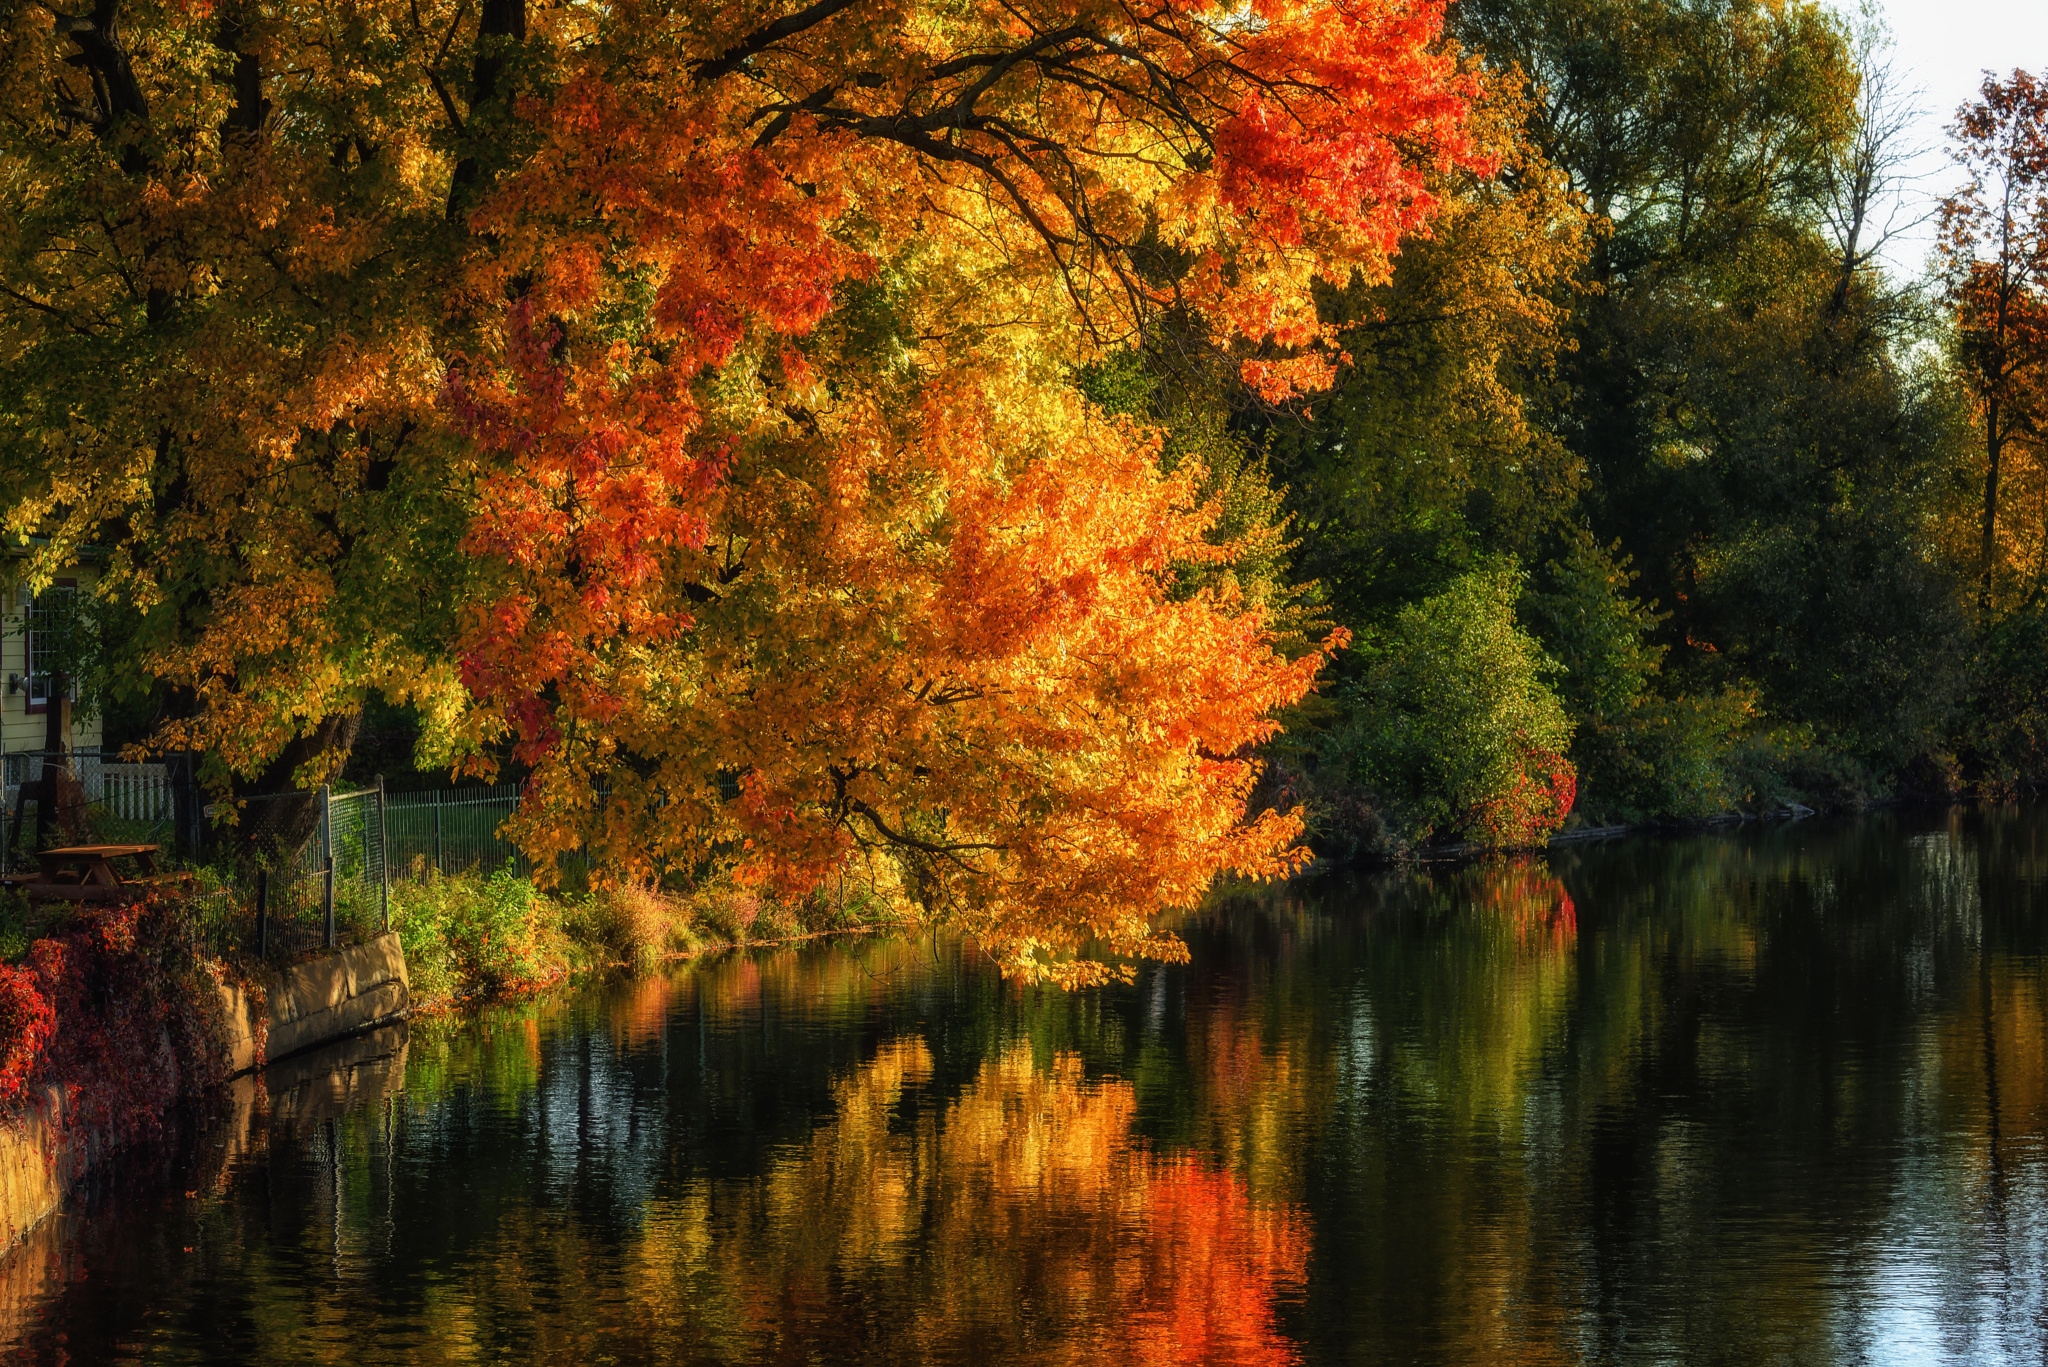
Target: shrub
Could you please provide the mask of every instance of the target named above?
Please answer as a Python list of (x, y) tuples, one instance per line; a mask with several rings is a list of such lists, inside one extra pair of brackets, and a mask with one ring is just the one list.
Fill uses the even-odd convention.
[(35, 937), (31, 929), (31, 906), (26, 896), (17, 889), (9, 887), (0, 887), (0, 962), (11, 963), (23, 958)]
[(1581, 719), (1571, 753), (1584, 779), (1580, 811), (1589, 823), (1632, 822), (1650, 819), (1698, 820), (1744, 806), (1758, 783), (1754, 762), (1773, 746), (1758, 730), (1754, 690), (1733, 688), (1698, 696), (1669, 698), (1652, 692), (1637, 696), (1622, 712)]
[(692, 946), (690, 909), (677, 899), (643, 884), (627, 884), (602, 889), (591, 894), (579, 907), (572, 923), (583, 932), (582, 938), (610, 960), (636, 962), (657, 958), (667, 953)]
[(1564, 754), (1573, 730), (1563, 705), (1546, 680), (1559, 669), (1514, 619), (1523, 576), (1511, 565), (1496, 565), (1464, 574), (1442, 592), (1401, 610), (1391, 628), (1367, 637), (1360, 649), (1361, 676), (1339, 692), (1347, 717), (1333, 737), (1335, 754), (1355, 784), (1374, 795), (1400, 837), (1413, 843), (1456, 834), (1489, 846), (1525, 845), (1540, 840), (1563, 822), (1573, 799), (1576, 772)]
[(425, 1000), (451, 999), (542, 984), (562, 978), (569, 968), (561, 907), (539, 893), (528, 880), (517, 875), (509, 865), (491, 874), (430, 875), (425, 881), (394, 884), (390, 895), (391, 923), (399, 935), (416, 995)]
[(1570, 755), (1581, 779), (1580, 811), (1591, 821), (1635, 821), (1654, 817), (1699, 818), (1727, 811), (1741, 799), (1746, 786), (1731, 770), (1758, 711), (1754, 689), (1736, 688), (1690, 696), (1667, 696), (1661, 689), (1665, 648), (1651, 639), (1663, 616), (1627, 592), (1636, 577), (1622, 557), (1583, 534), (1545, 566), (1540, 586), (1523, 596), (1521, 614), (1564, 668), (1556, 689), (1575, 723)]
[(2048, 780), (2048, 607), (2036, 602), (2001, 616), (1984, 629), (1980, 643), (1977, 681), (1966, 738), (1975, 776), (1993, 792), (2005, 792), (2022, 785)]

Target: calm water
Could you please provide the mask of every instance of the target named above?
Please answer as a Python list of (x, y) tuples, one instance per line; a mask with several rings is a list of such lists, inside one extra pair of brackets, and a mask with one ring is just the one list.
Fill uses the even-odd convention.
[(723, 958), (453, 1025), (377, 1037), (246, 1092), (167, 1172), (98, 1190), (0, 1265), (0, 1332), (15, 1359), (36, 1362), (746, 1362), (2041, 1363), (2048, 1345), (2048, 810), (1904, 817), (1609, 845), (1534, 862), (1333, 882), (1226, 909), (1187, 927), (1193, 963), (1145, 972), (1133, 988), (1070, 996), (1005, 988), (979, 960), (930, 944), (869, 942)]

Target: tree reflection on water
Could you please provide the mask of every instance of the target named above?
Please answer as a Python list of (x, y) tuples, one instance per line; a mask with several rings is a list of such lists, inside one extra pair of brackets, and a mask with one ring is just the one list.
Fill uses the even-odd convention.
[(253, 1094), (196, 1141), (177, 1175), (112, 1186), (0, 1265), (0, 1314), (21, 1361), (182, 1361), (1673, 1362), (2040, 1361), (2048, 1338), (2048, 916), (2048, 818), (2016, 811), (1842, 823), (1617, 844), (1534, 860), (1366, 875), (1223, 905), (1184, 926), (1194, 961), (1145, 971), (1131, 988), (1069, 995), (1004, 986), (969, 948), (883, 940), (738, 955), (413, 1032), (399, 1064), (358, 1065), (348, 1086)]

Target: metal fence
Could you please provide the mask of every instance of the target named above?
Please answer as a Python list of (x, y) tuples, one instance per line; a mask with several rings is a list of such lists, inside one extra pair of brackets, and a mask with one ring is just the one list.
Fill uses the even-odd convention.
[[(388, 923), (392, 883), (425, 880), (438, 874), (493, 873), (509, 866), (519, 877), (531, 874), (530, 862), (499, 830), (521, 797), (518, 785), (399, 794), (388, 793), (380, 779), (374, 787), (339, 793), (324, 788), (310, 798), (315, 808), (313, 833), (288, 856), (273, 859), (259, 869), (260, 885), (250, 889), (258, 912), (251, 949), (263, 957), (292, 956), (318, 946), (365, 938)], [(274, 801), (306, 800), (305, 795), (282, 795)]]
[[(255, 853), (234, 866), (208, 865), (202, 851), (180, 848), (198, 866), (191, 889), (197, 935), (217, 954), (283, 960), (335, 944), (361, 941), (388, 924), (393, 882), (423, 881), (438, 874), (493, 873), (508, 867), (521, 877), (531, 874), (531, 863), (499, 830), (519, 802), (519, 785), (388, 794), (381, 779), (372, 786), (345, 792), (329, 788), (241, 798), (234, 813), (242, 847)], [(63, 758), (89, 802), (88, 823), (96, 837), (127, 843), (176, 843), (177, 776), (166, 765), (105, 763), (97, 749), (78, 747)], [(33, 867), (34, 855), (15, 848), (31, 831), (46, 757), (40, 750), (0, 756), (9, 823), (0, 846), (0, 873), (12, 862)]]
[(431, 873), (495, 872), (509, 863), (520, 877), (531, 873), (530, 861), (499, 831), (520, 800), (518, 784), (491, 787), (388, 795), (385, 813), (390, 864), (393, 879), (423, 879)]
[[(365, 939), (388, 923), (389, 881), (384, 833), (384, 793), (381, 781), (373, 787), (339, 793), (325, 786), (311, 794), (297, 791), (243, 799), (236, 817), (246, 828), (244, 839), (258, 852), (255, 868), (246, 876), (254, 919), (234, 947), (264, 957), (293, 957), (310, 949)], [(302, 834), (310, 819), (311, 834)]]

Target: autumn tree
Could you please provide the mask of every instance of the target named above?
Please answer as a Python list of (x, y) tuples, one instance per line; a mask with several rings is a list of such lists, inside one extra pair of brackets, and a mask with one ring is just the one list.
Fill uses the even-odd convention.
[(2030, 536), (2010, 528), (2006, 540), (2015, 546), (2001, 547), (2001, 503), (2013, 502), (2010, 469), (2015, 454), (2031, 458), (2023, 483), (2035, 505), (2048, 490), (2042, 483), (2044, 444), (2048, 444), (2048, 87), (2023, 70), (2002, 81), (1987, 73), (1977, 100), (1958, 111), (1952, 155), (1970, 179), (1942, 203), (1940, 244), (1947, 296), (1954, 311), (1963, 369), (1976, 400), (1984, 457), (1979, 535), (1978, 614), (1988, 619), (2002, 569), (2039, 595), (2048, 578), (2048, 540), (2042, 539), (2038, 510)]
[(1081, 951), (1174, 953), (1148, 918), (1199, 897), (1215, 873), (1289, 868), (1295, 819), (1241, 816), (1274, 708), (1308, 689), (1322, 653), (1279, 654), (1269, 612), (1226, 582), (1179, 594), (1186, 566), (1228, 552), (1192, 472), (1163, 469), (1155, 433), (1084, 403), (1068, 379), (1168, 308), (1201, 321), (1256, 391), (1275, 399), (1328, 382), (1339, 348), (1315, 309), (1314, 285), (1384, 277), (1402, 238), (1430, 217), (1429, 174), (1484, 159), (1462, 129), (1469, 81), (1440, 47), (1432, 3), (1207, 5), (617, 5), (126, 6), (102, 0), (83, 16), (17, 11), (7, 32), (5, 387), (9, 525), (45, 538), (43, 576), (91, 540), (113, 548), (106, 590), (143, 612), (135, 656), (187, 702), (157, 743), (207, 748), (242, 781), (303, 786), (335, 770), (366, 690), (417, 703), (471, 768), (508, 753), (533, 773), (517, 828), (537, 856), (589, 848), (626, 876), (731, 877), (787, 895), (900, 897), (976, 930), (1012, 971), (1083, 981), (1105, 970)]

